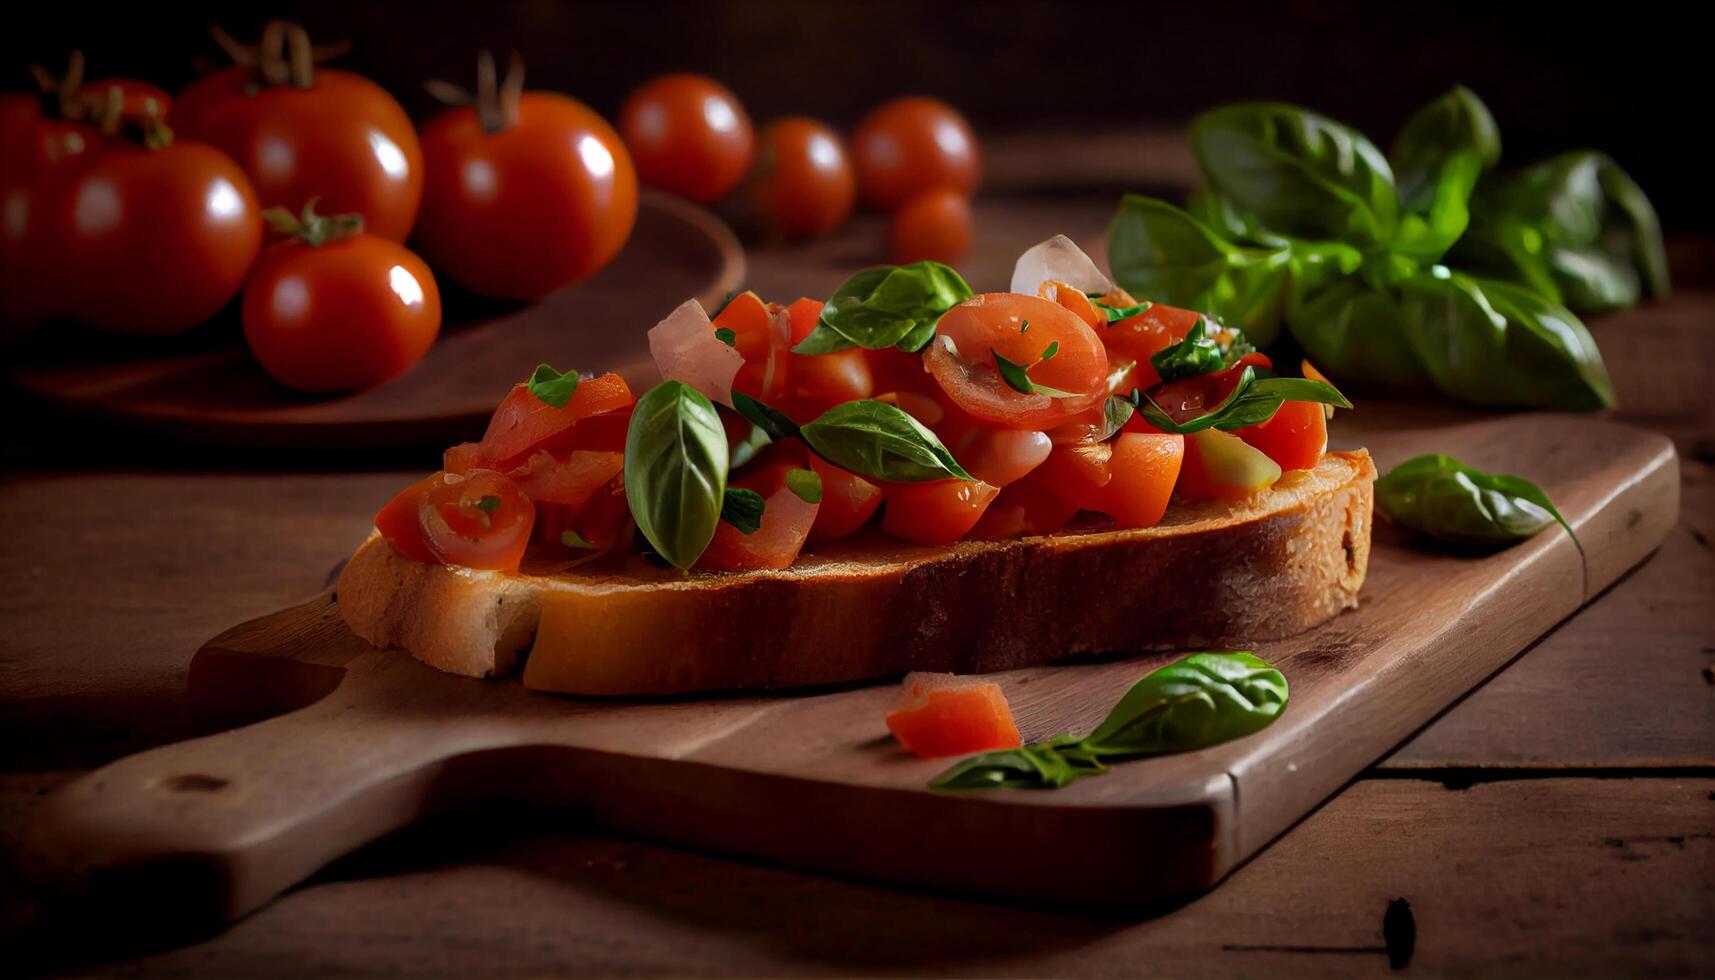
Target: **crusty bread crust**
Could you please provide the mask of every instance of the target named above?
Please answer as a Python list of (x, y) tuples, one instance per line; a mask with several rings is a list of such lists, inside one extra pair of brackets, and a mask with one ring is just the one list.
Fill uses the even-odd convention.
[(400, 557), (377, 535), (363, 545), (342, 574), (337, 593), (343, 616), (356, 634), (379, 646), (400, 646), (439, 669), (480, 677), (506, 672), (534, 634), (523, 682), (531, 688), (587, 695), (645, 695), (837, 683), (919, 670), (980, 673), (1039, 664), (1080, 655), (1149, 649), (1241, 646), (1300, 633), (1354, 606), (1367, 568), (1375, 471), (1367, 452), (1330, 453), (1312, 470), (1287, 473), (1274, 488), (1242, 504), (1175, 505), (1157, 528), (1124, 531), (1100, 530), (934, 548), (908, 545), (874, 534), (836, 543), (782, 571), (683, 574), (636, 563), (619, 570), (514, 576), (421, 564)]

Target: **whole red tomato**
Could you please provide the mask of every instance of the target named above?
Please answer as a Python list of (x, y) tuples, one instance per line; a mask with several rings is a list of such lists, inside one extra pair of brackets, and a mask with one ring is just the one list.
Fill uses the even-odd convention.
[(356, 74), (328, 69), (310, 69), (287, 84), (269, 84), (253, 69), (232, 66), (188, 86), (175, 100), (167, 120), (180, 135), (212, 144), (230, 154), (248, 174), (264, 207), (283, 207), (295, 213), (314, 197), (329, 211), (361, 214), (370, 233), (401, 242), (411, 232), (422, 194), (423, 158), (414, 128), (400, 104), (380, 86)]
[(373, 387), (415, 366), (434, 342), (441, 326), (441, 305), (437, 284), (424, 261), (399, 243), (360, 231), (361, 223), (352, 216), (321, 218), (308, 211), (301, 221), (271, 210), (270, 221), (294, 236), (267, 249), (245, 287), (242, 308), (243, 331), (254, 355), (268, 373), (283, 385), (308, 392), (329, 392)]
[(255, 194), (243, 172), (229, 157), (212, 147), (186, 140), (155, 148), (106, 139), (67, 172), (63, 188), (55, 188), (42, 203), (46, 229), (68, 285), (65, 312), (92, 325), (115, 332), (154, 335), (180, 332), (207, 320), (236, 295), (258, 253), (263, 229)]
[(592, 274), (611, 260), (628, 238), (637, 210), (637, 177), (629, 154), (612, 128), (589, 107), (564, 95), (525, 91), (514, 108), (481, 113), (471, 106), (445, 110), (421, 132), (426, 174), (423, 208), (415, 239), (430, 262), (455, 281), (478, 293), (498, 298), (533, 299)]
[(741, 181), (751, 162), (755, 141), (751, 121), (733, 92), (713, 80), (696, 74), (673, 74), (654, 79), (631, 93), (620, 109), (619, 128), (634, 159), (640, 180), (646, 185), (658, 187), (700, 203), (712, 203)]
[(823, 236), (837, 229), (850, 214), (855, 196), (855, 180), (843, 143), (834, 131), (813, 119), (791, 117), (773, 121), (761, 131), (750, 187), (752, 205), (763, 222), (789, 236), (803, 238)]
[(890, 257), (895, 264), (905, 264), (925, 259), (950, 264), (956, 263), (968, 250), (974, 234), (972, 210), (968, 198), (951, 189), (936, 189), (907, 200), (893, 215), (889, 227)]
[(911, 97), (894, 100), (872, 111), (861, 120), (851, 139), (860, 197), (868, 207), (889, 211), (926, 192), (946, 188), (969, 197), (980, 182), (980, 154), (976, 138), (963, 116), (945, 103), (930, 98)]

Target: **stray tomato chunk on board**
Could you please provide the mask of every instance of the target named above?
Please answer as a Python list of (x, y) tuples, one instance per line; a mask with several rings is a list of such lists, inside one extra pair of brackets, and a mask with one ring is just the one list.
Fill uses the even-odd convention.
[(958, 678), (951, 674), (913, 672), (905, 677), (902, 701), (886, 715), (886, 725), (903, 747), (921, 758), (938, 758), (1020, 746), (1022, 742), (999, 684)]

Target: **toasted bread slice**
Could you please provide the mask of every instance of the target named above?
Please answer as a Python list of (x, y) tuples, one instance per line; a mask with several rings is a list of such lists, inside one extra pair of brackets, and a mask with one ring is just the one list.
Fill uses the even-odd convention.
[(653, 566), (634, 555), (607, 567), (586, 566), (551, 575), (511, 575), (412, 562), (374, 535), (355, 553), (338, 582), (338, 603), (353, 632), (379, 646), (399, 646), (436, 668), (477, 677), (508, 672), (534, 636), (522, 679), (528, 688), (586, 695), (641, 695), (830, 684), (919, 670), (977, 673), (1034, 665), (1083, 654), (1152, 649), (1246, 645), (1299, 633), (1355, 606), (1367, 567), (1375, 471), (1367, 452), (1331, 452), (1312, 470), (1286, 473), (1273, 488), (1242, 504), (1175, 505), (1156, 528), (1122, 531), (1091, 529), (1005, 541), (967, 541), (943, 548), (904, 544), (875, 533), (837, 542), (780, 571), (686, 574)]

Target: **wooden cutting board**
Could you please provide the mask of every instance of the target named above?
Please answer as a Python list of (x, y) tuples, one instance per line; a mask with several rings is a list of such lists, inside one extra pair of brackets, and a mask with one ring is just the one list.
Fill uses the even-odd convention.
[(237, 317), (230, 313), (184, 337), (140, 341), (97, 335), (68, 324), (49, 324), (12, 360), (5, 372), (14, 384), (69, 413), (189, 441), (227, 445), (329, 449), (440, 446), (480, 436), (499, 395), (544, 361), (566, 368), (615, 370), (637, 384), (658, 380), (645, 343), (645, 331), (689, 295), (711, 306), (744, 280), (744, 252), (730, 230), (708, 211), (668, 195), (645, 191), (632, 235), (615, 259), (593, 277), (529, 304), (496, 303), (468, 295), (442, 282), (447, 318), (440, 337), (421, 363), (402, 376), (368, 391), (333, 397), (300, 396), (274, 383), (242, 346)]
[[(376, 651), (347, 632), (330, 595), (243, 625), (212, 640), (192, 661), (189, 682), (195, 704), (231, 722), (276, 715), (257, 724), (131, 756), (68, 785), (47, 803), (26, 852), (65, 895), (210, 922), (241, 916), (342, 854), (428, 814), (477, 806), (505, 821), (507, 804), (571, 807), (623, 832), (812, 869), (989, 896), (1124, 903), (1204, 891), (1648, 555), (1678, 518), (1678, 463), (1665, 438), (1594, 417), (1528, 413), (1426, 428), (1409, 412), (1369, 406), (1337, 420), (1341, 443), (1369, 445), (1383, 469), (1421, 451), (1447, 451), (1476, 466), (1521, 474), (1540, 482), (1579, 531), (1584, 558), (1559, 530), (1485, 557), (1462, 556), (1423, 546), (1388, 526), (1378, 527), (1361, 608), (1307, 634), (1256, 648), (1289, 678), (1292, 699), (1278, 722), (1260, 734), (1197, 752), (1132, 762), (1057, 791), (933, 792), (925, 786), (948, 762), (915, 760), (894, 747), (882, 720), (898, 689), (891, 682), (795, 694), (647, 701), (578, 699), (528, 692), (514, 680), (481, 681), (437, 673), (397, 651)], [(1151, 655), (997, 674), (1027, 739), (1089, 729), (1135, 679), (1173, 658)], [(1615, 649), (1615, 657), (1649, 657), (1650, 650)]]

